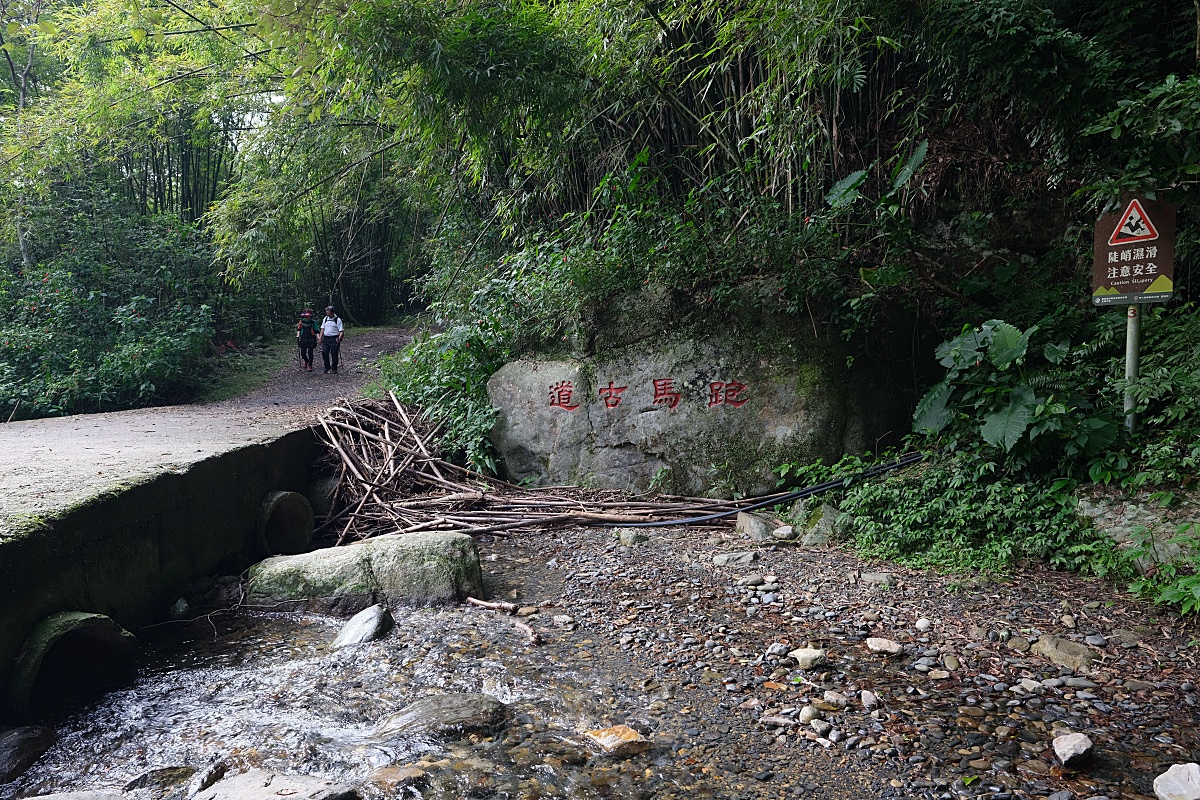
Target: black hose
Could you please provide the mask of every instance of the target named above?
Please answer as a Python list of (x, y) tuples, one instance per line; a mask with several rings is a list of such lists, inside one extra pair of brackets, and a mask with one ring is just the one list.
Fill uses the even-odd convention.
[(853, 475), (831, 480), (781, 495), (772, 495), (765, 499), (751, 498), (752, 502), (748, 505), (731, 510), (687, 519), (634, 523), (612, 523), (604, 527), (628, 527), (632, 528), (651, 527), (663, 527), (696, 524), (734, 515), (746, 511), (790, 502), (835, 489), (843, 487), (853, 481), (872, 477), (909, 466), (924, 460), (925, 455), (921, 453), (911, 453), (894, 462), (874, 466)]

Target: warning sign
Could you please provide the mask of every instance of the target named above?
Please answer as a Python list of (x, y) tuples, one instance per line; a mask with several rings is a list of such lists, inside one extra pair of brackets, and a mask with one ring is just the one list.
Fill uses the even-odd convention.
[(1111, 246), (1156, 240), (1159, 236), (1157, 231), (1138, 199), (1131, 200), (1109, 238), (1108, 243)]
[(1092, 303), (1097, 306), (1136, 303), (1166, 302), (1173, 295), (1173, 262), (1175, 238), (1175, 208), (1165, 203), (1138, 198), (1127, 201), (1120, 213), (1102, 215), (1095, 225)]

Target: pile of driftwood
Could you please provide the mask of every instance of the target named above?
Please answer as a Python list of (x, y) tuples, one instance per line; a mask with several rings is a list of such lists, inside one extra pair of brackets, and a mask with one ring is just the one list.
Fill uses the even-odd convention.
[[(402, 405), (392, 394), (389, 401), (362, 401), (334, 406), (318, 417), (320, 427), (340, 474), (334, 509), (317, 532), (336, 533), (338, 544), (386, 533), (405, 533), (421, 531), (454, 531), (472, 534), (499, 534), (521, 528), (545, 529), (569, 525), (626, 525), (650, 522), (667, 522), (735, 510), (737, 504), (727, 501), (671, 496), (640, 499), (609, 490), (585, 490), (573, 487), (526, 488), (468, 470), (439, 458), (436, 443), (437, 428), (417, 412)], [(711, 520), (705, 524), (728, 526), (732, 520), (728, 518)]]

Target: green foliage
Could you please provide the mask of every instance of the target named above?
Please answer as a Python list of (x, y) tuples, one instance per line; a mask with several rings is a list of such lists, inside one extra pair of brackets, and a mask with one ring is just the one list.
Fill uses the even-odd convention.
[(967, 327), (959, 336), (940, 345), (935, 352), (947, 373), (918, 404), (914, 420), (915, 431), (933, 438), (953, 450), (964, 449), (980, 453), (981, 458), (1004, 461), (1011, 470), (1053, 465), (1069, 474), (1073, 460), (1097, 456), (1116, 441), (1121, 427), (1113, 414), (1096, 408), (1096, 398), (1103, 387), (1089, 386), (1085, 380), (1098, 377), (1094, 370), (1087, 370), (1087, 348), (1072, 349), (1068, 342), (1048, 342), (1039, 350), (1029, 348), (1039, 326), (1023, 331), (1001, 320), (991, 320), (976, 328)]
[(1130, 590), (1159, 603), (1178, 607), (1183, 614), (1194, 614), (1200, 611), (1200, 525), (1192, 522), (1179, 525), (1174, 536), (1162, 544), (1178, 552), (1171, 557), (1163, 558), (1159, 554), (1160, 545), (1156, 544), (1151, 533), (1144, 528), (1134, 531), (1133, 546), (1128, 552), (1128, 557), (1133, 560), (1148, 559), (1149, 566), (1142, 576), (1132, 582)]
[(7, 405), (6, 416), (20, 403), (16, 416), (25, 417), (114, 409), (188, 398), (196, 386), (201, 360), (214, 336), (212, 307), (216, 283), (204, 284), (210, 256), (194, 230), (173, 217), (141, 218), (104, 213), (94, 217), (81, 213), (69, 220), (59, 219), (57, 249), (45, 247), (36, 274), (14, 274), (0, 281), (0, 299), (10, 311), (0, 343), (0, 396)]
[(487, 398), (487, 380), (502, 365), (505, 351), (491, 340), (495, 333), (480, 326), (456, 326), (445, 332), (420, 336), (399, 354), (381, 358), (379, 388), (384, 391), (392, 390), (402, 402), (422, 409), (429, 418), (441, 424), (440, 441), (449, 454), (461, 455), (477, 471), (495, 473), (499, 465), (489, 440), (489, 433), (495, 421), (495, 412)]
[[(1122, 573), (1127, 569), (1110, 541), (1078, 521), (1073, 495), (1074, 481), (1021, 480), (993, 474), (994, 466), (968, 454), (949, 457), (934, 457), (925, 463), (864, 481), (855, 481), (830, 496), (842, 511), (857, 550), (866, 557), (886, 559), (913, 566), (954, 572), (975, 571), (1003, 572), (1028, 559), (1043, 560), (1058, 568), (1090, 570), (1099, 573)], [(876, 463), (891, 460), (885, 456), (876, 460), (847, 457), (834, 467), (785, 465), (778, 471), (786, 482), (812, 485), (834, 477), (851, 477)]]

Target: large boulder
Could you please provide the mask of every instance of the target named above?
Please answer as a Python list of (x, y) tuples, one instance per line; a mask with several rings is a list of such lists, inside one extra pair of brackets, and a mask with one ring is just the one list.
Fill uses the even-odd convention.
[(879, 437), (894, 428), (887, 395), (876, 390), (869, 375), (852, 375), (834, 347), (797, 339), (768, 342), (731, 334), (724, 338), (672, 338), (660, 336), (620, 346), (594, 356), (545, 359), (527, 358), (506, 364), (489, 379), (488, 395), (498, 414), (491, 438), (504, 459), (510, 478), (544, 484), (568, 483), (640, 491), (656, 488), (691, 494), (770, 491), (777, 483), (774, 469), (784, 462), (839, 458), (844, 453), (874, 449)]
[(472, 538), (464, 533), (423, 533), (383, 535), (347, 546), (323, 549), (297, 555), (268, 558), (251, 568), (249, 594), (253, 602), (269, 604), (299, 600), (304, 606), (329, 613), (356, 613), (376, 603), (425, 606), (456, 602), (471, 596), (483, 596), (483, 584), (477, 549)]
[(277, 800), (290, 797), (299, 800), (358, 800), (359, 794), (354, 787), (309, 775), (290, 775), (254, 768), (243, 773), (227, 776), (193, 796), (193, 800)]
[(55, 736), (50, 729), (42, 727), (18, 727), (0, 733), (0, 784), (6, 784), (21, 776), (29, 767), (55, 743)]

